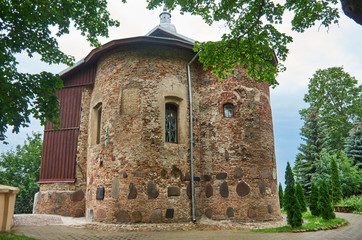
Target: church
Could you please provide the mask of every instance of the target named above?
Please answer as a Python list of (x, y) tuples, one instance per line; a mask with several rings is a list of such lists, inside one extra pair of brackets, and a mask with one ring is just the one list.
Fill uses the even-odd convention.
[(193, 51), (194, 40), (177, 33), (175, 26), (171, 22), (171, 14), (164, 10), (160, 15), (160, 24), (144, 36), (114, 40), (92, 51), (79, 62), (59, 74), (65, 86), (57, 94), (61, 107), (61, 126), (57, 129), (50, 123), (45, 126), (40, 179), (40, 191), (36, 194), (33, 212), (40, 214), (53, 214), (78, 217), (84, 216), (90, 220), (102, 222), (137, 223), (197, 221), (203, 217), (215, 220), (249, 221), (260, 220), (271, 220), (280, 218), (272, 117), (268, 84), (255, 82), (247, 77), (244, 69), (236, 68), (235, 73), (222, 82), (198, 61), (198, 53)]

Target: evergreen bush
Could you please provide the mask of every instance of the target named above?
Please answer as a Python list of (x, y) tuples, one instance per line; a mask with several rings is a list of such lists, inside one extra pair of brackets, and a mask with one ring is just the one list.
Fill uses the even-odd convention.
[(321, 215), (323, 219), (328, 220), (333, 219), (335, 218), (335, 214), (333, 210), (333, 206), (332, 206), (328, 187), (325, 180), (323, 180), (321, 186), (320, 184), (319, 192), (319, 196), (318, 207), (320, 211), (320, 215)]
[(296, 194), (298, 201), (300, 205), (301, 212), (306, 212), (307, 210), (306, 200), (305, 197), (302, 186), (301, 185), (299, 182), (297, 182), (296, 187)]
[(309, 202), (309, 208), (311, 212), (311, 214), (315, 216), (319, 216), (320, 212), (318, 207), (319, 191), (318, 186), (313, 183), (312, 182), (311, 191)]

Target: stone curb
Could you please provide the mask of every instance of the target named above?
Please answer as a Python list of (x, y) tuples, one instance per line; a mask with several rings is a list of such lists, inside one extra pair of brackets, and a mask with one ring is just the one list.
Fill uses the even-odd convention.
[(328, 230), (337, 229), (349, 224), (348, 222), (342, 222), (344, 223), (328, 226), (330, 227), (325, 227), (310, 229), (293, 230), (292, 232), (294, 233), (307, 232), (314, 232), (323, 230), (324, 231)]

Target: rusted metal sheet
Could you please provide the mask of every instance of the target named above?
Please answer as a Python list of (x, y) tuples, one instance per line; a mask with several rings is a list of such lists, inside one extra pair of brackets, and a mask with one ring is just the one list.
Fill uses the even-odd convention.
[[(62, 129), (67, 128), (79, 127), (80, 122), (81, 100), (83, 87), (79, 87), (65, 88), (60, 90), (57, 94), (58, 99), (61, 106), (61, 110), (60, 115), (61, 124), (60, 128)], [(52, 123), (48, 122), (45, 128), (45, 131), (51, 130), (55, 127)]]
[(96, 67), (95, 63), (77, 70), (69, 76), (65, 75), (64, 76), (62, 75), (61, 77), (63, 81), (64, 88), (76, 86), (81, 86), (93, 84), (94, 82), (96, 71)]
[(77, 129), (70, 129), (68, 130), (49, 131), (44, 133), (43, 147), (41, 168), (40, 179), (39, 183), (50, 182), (75, 182), (75, 167), (77, 139), (79, 130)]

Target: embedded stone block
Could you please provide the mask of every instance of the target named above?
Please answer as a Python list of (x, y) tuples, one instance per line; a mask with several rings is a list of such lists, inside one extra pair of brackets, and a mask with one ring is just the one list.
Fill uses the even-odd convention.
[(212, 210), (210, 209), (206, 209), (205, 212), (205, 216), (211, 219), (212, 217)]
[(226, 181), (225, 181), (220, 185), (220, 189), (219, 192), (220, 190), (220, 195), (225, 198), (227, 198), (229, 195), (228, 185)]
[(256, 216), (256, 211), (254, 209), (250, 208), (249, 207), (248, 212), (247, 214), (249, 218), (255, 218)]
[(116, 218), (116, 221), (120, 223), (126, 223), (130, 222), (130, 217), (127, 211), (121, 210), (118, 211), (114, 214)]
[(228, 207), (226, 211), (226, 214), (228, 218), (234, 217), (234, 209), (232, 207)]
[(150, 220), (153, 224), (154, 223), (162, 222), (162, 213), (161, 209), (155, 209), (152, 214), (150, 218)]
[(136, 199), (137, 197), (137, 190), (134, 184), (132, 183), (130, 183), (129, 188), (128, 200), (129, 199)]
[(80, 201), (84, 199), (84, 192), (81, 190), (77, 190), (79, 191), (75, 191), (71, 196), (71, 200), (74, 201)]
[(243, 177), (244, 173), (242, 168), (238, 167), (237, 166), (234, 170), (234, 177), (235, 179), (239, 179)]
[(221, 173), (217, 173), (216, 178), (216, 179), (221, 180), (228, 178), (227, 177), (227, 173), (225, 172), (219, 172)]
[(211, 179), (211, 175), (203, 175), (203, 180), (206, 181), (210, 181)]
[(168, 197), (175, 196), (180, 196), (180, 188), (176, 187), (168, 187)]
[(265, 195), (266, 191), (266, 184), (264, 180), (265, 179), (262, 179), (259, 184), (259, 191), (261, 195)]
[(206, 185), (205, 194), (207, 198), (211, 198), (209, 197), (213, 196), (213, 188), (211, 184), (207, 184), (209, 185)]
[(167, 209), (166, 212), (166, 218), (173, 218), (174, 216), (174, 209)]
[(153, 181), (149, 181), (147, 184), (147, 194), (149, 199), (155, 199), (159, 196), (159, 192), (156, 185)]
[(265, 179), (270, 177), (271, 176), (271, 172), (270, 172), (269, 168), (264, 168), (261, 172), (261, 177)]
[(112, 198), (117, 199), (120, 197), (120, 183), (118, 178), (116, 177), (112, 179), (111, 195)]
[(132, 213), (132, 220), (135, 224), (136, 223), (142, 222), (142, 213), (140, 211), (136, 211)]
[(271, 205), (268, 205), (267, 207), (269, 215), (270, 214), (274, 213), (273, 212), (273, 209)]
[(242, 197), (247, 196), (250, 192), (250, 187), (243, 181), (239, 183), (238, 184), (236, 188), (236, 191), (239, 196)]
[(96, 196), (96, 200), (103, 200), (104, 198), (105, 192), (105, 188), (103, 187), (97, 187)]

